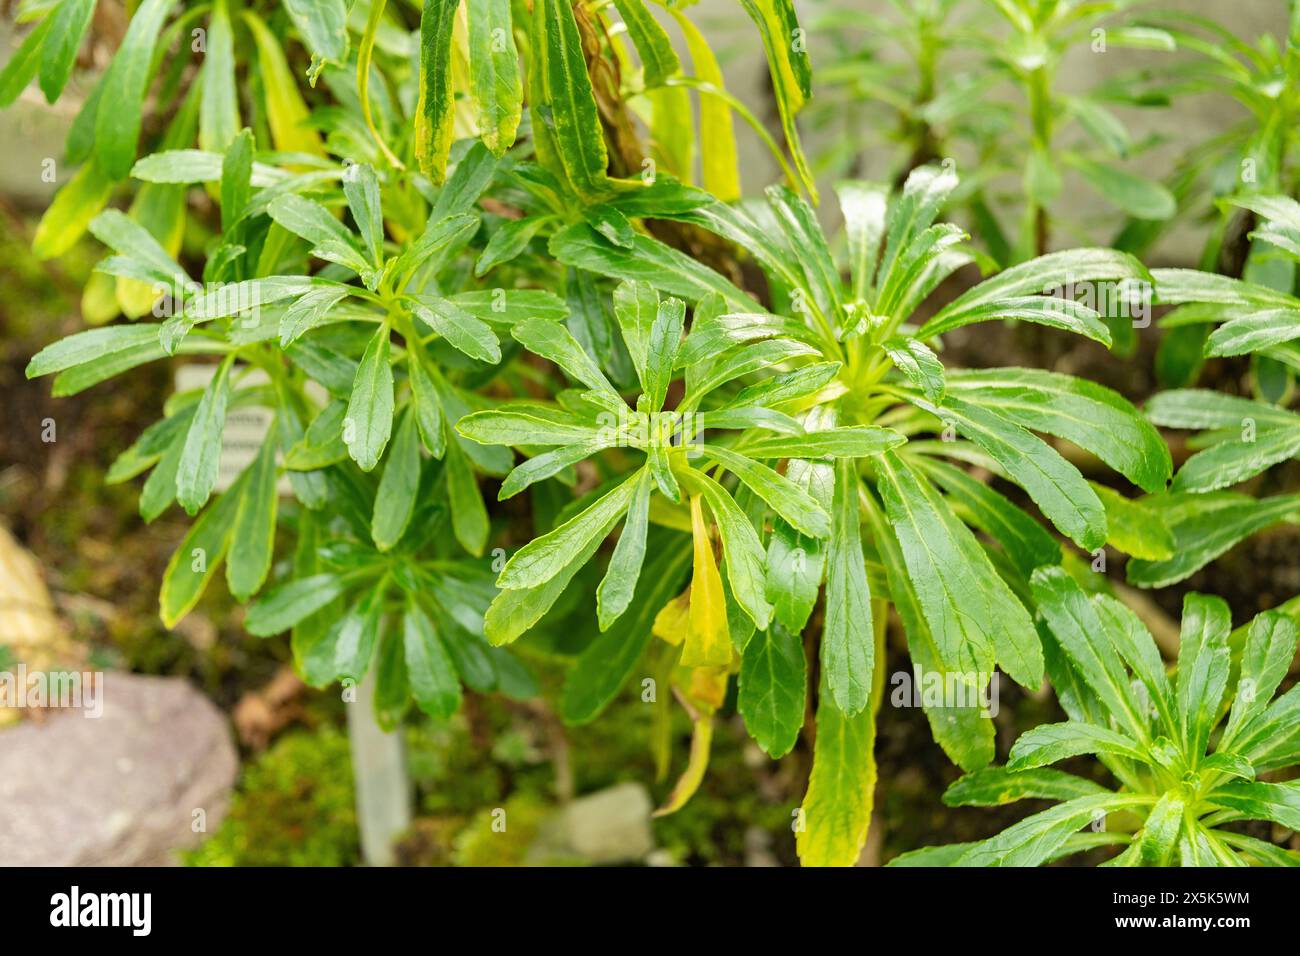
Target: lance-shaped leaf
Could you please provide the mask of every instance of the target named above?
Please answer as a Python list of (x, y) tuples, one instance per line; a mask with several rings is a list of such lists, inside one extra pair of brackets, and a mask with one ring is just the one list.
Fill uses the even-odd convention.
[(564, 570), (576, 553), (581, 553), (593, 542), (602, 539), (612, 524), (626, 512), (638, 486), (639, 473), (619, 483), (589, 507), (547, 534), (535, 539), (515, 553), (502, 570), (497, 581), (498, 587), (511, 590), (534, 588), (547, 582)]
[(1180, 635), (1176, 692), (1186, 754), (1194, 760), (1204, 753), (1209, 734), (1217, 718), (1219, 706), (1227, 687), (1230, 668), (1228, 637), (1231, 630), (1231, 616), (1226, 602), (1216, 597), (1192, 593), (1185, 596)]
[(415, 120), (416, 155), (422, 171), (431, 176), (436, 184), (441, 184), (446, 177), (446, 168), (453, 134), (454, 94), (452, 63), (453, 31), (459, 0), (424, 0), (421, 18), (420, 40), (419, 94)]
[(816, 715), (817, 733), (808, 788), (800, 808), (802, 828), (796, 831), (796, 846), (801, 864), (805, 866), (854, 866), (866, 840), (872, 812), (876, 779), (874, 748), (876, 722), (873, 707), (867, 706), (851, 717), (836, 706), (823, 680)]
[(350, 210), (359, 230), (372, 263), (377, 266), (383, 263), (383, 248), (384, 232), (379, 181), (374, 169), (367, 164), (353, 163), (345, 168), (342, 180), (343, 190)]
[(1061, 567), (1040, 567), (1031, 577), (1032, 591), (1040, 611), (1078, 674), (1128, 735), (1141, 742), (1147, 737), (1147, 719), (1142, 707), (1136, 702), (1120, 658), (1096, 640), (1105, 633), (1096, 609), (1076, 582)]
[(965, 683), (975, 684), (988, 676), (995, 658), (1021, 686), (1036, 687), (1042, 678), (1043, 660), (1037, 636), (1027, 612), (995, 569), (969, 529), (959, 521), (933, 487), (892, 451), (877, 461), (879, 488), (889, 522), (896, 535), (916, 597), (946, 670), (957, 673)]
[(650, 493), (653, 483), (649, 470), (641, 469), (636, 490), (628, 510), (627, 518), (605, 575), (597, 589), (597, 613), (600, 630), (605, 632), (626, 611), (631, 602), (642, 571), (649, 525)]
[(134, 161), (140, 131), (144, 100), (155, 65), (154, 50), (164, 22), (175, 4), (175, 0), (143, 0), (130, 19), (126, 32), (103, 80), (102, 102), (112, 107), (97, 110), (95, 121), (95, 146), (97, 161), (106, 174), (114, 179), (121, 180), (127, 176)]
[(1048, 371), (1012, 368), (956, 372), (949, 377), (949, 388), (963, 400), (986, 408), (1029, 429), (1045, 432), (1068, 440), (1093, 453), (1147, 492), (1162, 490), (1173, 468), (1168, 449), (1158, 432), (1140, 416), (1136, 409), (1116, 392), (1086, 380)]
[(200, 400), (186, 436), (176, 478), (177, 499), (190, 515), (196, 514), (209, 497), (216, 482), (221, 454), (223, 434), (230, 391), (229, 375), (231, 363), (228, 359), (218, 365)]
[(227, 580), (232, 594), (238, 601), (246, 601), (261, 588), (271, 567), (279, 496), (277, 485), (279, 474), (275, 459), (276, 442), (268, 437), (247, 471), (248, 477), (244, 480), (226, 565)]
[(1150, 797), (1109, 793), (1079, 797), (1029, 817), (994, 837), (976, 844), (955, 861), (956, 866), (1037, 866), (1051, 859), (1073, 834), (1094, 820), (1098, 814), (1129, 809), (1150, 801)]
[(626, 408), (625, 403), (592, 358), (562, 325), (542, 319), (531, 319), (519, 323), (510, 329), (512, 336), (530, 351), (556, 364), (570, 377), (605, 397), (602, 404), (615, 408)]
[(343, 438), (351, 456), (364, 471), (370, 471), (378, 463), (391, 434), (394, 405), (392, 368), (390, 362), (390, 342), (387, 324), (380, 326), (368, 344), (356, 372), (343, 426)]
[(219, 497), (194, 523), (171, 558), (164, 572), (159, 596), (160, 614), (164, 627), (173, 628), (195, 606), (218, 569), (229, 547), (236, 515), (243, 492), (244, 476), (240, 477), (227, 492)]
[(981, 446), (1031, 497), (1053, 524), (1083, 548), (1090, 551), (1100, 547), (1105, 541), (1105, 513), (1100, 501), (1076, 468), (1042, 440), (1001, 413), (957, 397), (951, 386), (942, 406), (936, 407), (918, 396), (910, 398), (912, 403), (938, 417), (948, 425), (955, 425), (961, 435)]
[(510, 0), (483, 0), (466, 6), (468, 18), (468, 41), (471, 94), (475, 106), (481, 138), (492, 153), (500, 157), (514, 142), (522, 111), (522, 91), (518, 63), (518, 54), (512, 29)]
[(1016, 771), (1040, 767), (1080, 754), (1107, 753), (1142, 761), (1146, 754), (1135, 742), (1123, 735), (1108, 729), (1077, 721), (1061, 723), (1040, 725), (1021, 735), (1014, 744), (1009, 755), (1008, 770)]
[(859, 506), (859, 479), (852, 460), (840, 459), (836, 463), (831, 533), (826, 556), (826, 603), (821, 649), (821, 660), (831, 700), (836, 708), (848, 717), (858, 714), (867, 704), (871, 691), (875, 661), (871, 598), (861, 544)]
[(804, 718), (806, 703), (807, 668), (800, 636), (775, 620), (767, 631), (756, 633), (745, 647), (739, 676), (737, 705), (749, 732), (766, 754), (775, 759), (789, 753), (796, 743)]
[(1251, 621), (1242, 654), (1237, 686), (1224, 736), (1217, 749), (1224, 750), (1238, 733), (1265, 710), (1285, 675), (1295, 654), (1298, 635), (1296, 623), (1282, 614), (1270, 611), (1262, 613)]
[(1174, 538), (1173, 556), (1163, 560), (1132, 559), (1127, 566), (1128, 581), (1142, 587), (1163, 587), (1182, 580), (1250, 535), (1267, 527), (1285, 521), (1300, 522), (1300, 495), (1282, 495), (1259, 499), (1229, 492), (1213, 492), (1202, 494), (1173, 494), (1149, 501), (1161, 510), (1166, 523)]
[(420, 295), (409, 300), (414, 314), (456, 349), (476, 360), (495, 364), (501, 360), (500, 347), (496, 335), (488, 325), (447, 299), (430, 295)]
[(402, 417), (376, 493), (371, 526), (372, 540), (380, 551), (390, 551), (403, 536), (415, 510), (421, 470), (420, 443), (414, 414), (409, 411)]
[(644, 87), (650, 89), (661, 86), (668, 77), (680, 70), (680, 64), (667, 33), (650, 12), (642, 0), (615, 0), (615, 5), (642, 62)]
[(905, 436), (891, 429), (868, 426), (846, 426), (808, 433), (804, 435), (763, 439), (744, 446), (745, 454), (753, 458), (800, 458), (815, 459), (827, 457), (842, 458), (856, 458), (879, 455), (906, 442)]
[(682, 645), (681, 664), (687, 667), (725, 667), (731, 662), (732, 648), (729, 632), (727, 610), (722, 581), (718, 569), (700, 495), (692, 495), (690, 501), (694, 561), (689, 603), (689, 627)]
[(812, 537), (825, 538), (831, 531), (831, 519), (824, 509), (805, 491), (797, 484), (769, 467), (721, 446), (711, 445), (707, 450), (707, 455), (735, 475), (787, 522), (797, 530)]
[(428, 616), (412, 596), (403, 614), (403, 647), (410, 691), (420, 709), (436, 719), (447, 719), (458, 709), (461, 698), (460, 679), (454, 663)]
[(1112, 334), (1095, 309), (1072, 300), (1051, 295), (1032, 295), (999, 299), (974, 304), (960, 311), (937, 315), (926, 323), (917, 334), (918, 339), (927, 340), (957, 328), (986, 321), (1018, 320), (1073, 332), (1099, 342), (1109, 348), (1112, 343)]

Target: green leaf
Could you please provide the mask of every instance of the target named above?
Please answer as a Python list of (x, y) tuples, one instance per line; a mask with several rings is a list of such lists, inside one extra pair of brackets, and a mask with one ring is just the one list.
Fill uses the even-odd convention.
[(452, 66), (453, 30), (459, 0), (425, 0), (422, 11), (420, 36), (419, 96), (415, 120), (415, 143), (420, 169), (437, 184), (444, 182), (453, 133), (454, 103), (454, 86)]
[(54, 21), (53, 17), (47, 16), (29, 31), (0, 71), (0, 108), (7, 108), (14, 102), (36, 75), (41, 63), (42, 52), (46, 38)]
[(276, 463), (276, 442), (268, 437), (263, 443), (258, 454), (248, 469), (235, 519), (235, 524), (226, 564), (226, 575), (230, 591), (237, 601), (245, 602), (262, 587), (270, 570), (273, 554), (279, 494), (277, 484), (279, 473)]
[(246, 130), (232, 138), (223, 158), (220, 197), (222, 225), (227, 231), (243, 217), (250, 196), (252, 161), (254, 142), (251, 130)]
[(835, 185), (844, 219), (844, 226), (847, 242), (853, 294), (856, 299), (865, 299), (872, 287), (876, 264), (885, 230), (888, 207), (889, 189), (885, 184), (860, 181), (846, 181)]
[(1284, 783), (1271, 783), (1236, 781), (1216, 789), (1208, 800), (1214, 804), (1240, 813), (1248, 819), (1268, 820), (1290, 829), (1300, 829), (1300, 790), (1295, 781)]
[(1209, 357), (1242, 355), (1251, 352), (1258, 352), (1276, 344), (1300, 338), (1300, 309), (1293, 308), (1263, 310), (1233, 317), (1211, 333), (1206, 344), (1205, 353)]
[(555, 233), (547, 244), (551, 255), (565, 265), (624, 280), (644, 280), (664, 293), (696, 303), (712, 292), (721, 295), (729, 307), (744, 312), (761, 312), (761, 306), (714, 270), (687, 255), (648, 236), (636, 234), (630, 248), (624, 249), (614, 245), (585, 223), (576, 223)]
[(279, 325), (279, 342), (282, 349), (291, 345), (307, 332), (323, 323), (333, 308), (349, 294), (346, 286), (332, 287), (312, 289), (294, 301), (282, 314)]
[(738, 682), (738, 708), (749, 732), (765, 753), (776, 760), (793, 750), (803, 723), (806, 703), (807, 667), (800, 636), (774, 621), (767, 631), (756, 633), (745, 647)]
[(1085, 550), (1094, 551), (1105, 542), (1105, 514), (1102, 505), (1077, 469), (1050, 446), (1001, 412), (974, 404), (955, 395), (955, 380), (950, 375), (950, 387), (942, 407), (936, 407), (918, 397), (911, 398), (912, 403), (958, 428), (961, 434), (980, 446), (1003, 467), (1013, 480), (1025, 490), (1054, 525)]
[(446, 440), (441, 402), (435, 385), (418, 354), (411, 353), (408, 358), (408, 373), (412, 396), (412, 406), (423, 445), (435, 459), (441, 459), (445, 453)]
[(388, 325), (380, 326), (368, 343), (356, 373), (343, 426), (343, 437), (351, 456), (363, 471), (371, 471), (378, 462), (388, 442), (391, 432), (394, 406), (392, 369), (390, 363), (390, 342)]
[(386, 578), (366, 593), (359, 603), (352, 605), (338, 624), (334, 633), (332, 662), (334, 675), (341, 678), (348, 677), (359, 683), (368, 670), (383, 627), (384, 598), (387, 584)]
[(449, 719), (459, 707), (461, 698), (460, 682), (456, 667), (427, 615), (412, 595), (403, 614), (403, 645), (411, 693), (421, 711), (438, 720)]
[(1089, 483), (1102, 502), (1107, 518), (1107, 543), (1121, 551), (1134, 557), (1147, 560), (1165, 560), (1174, 554), (1174, 538), (1160, 511), (1141, 502), (1126, 498), (1107, 486), (1094, 482)]
[(530, 319), (519, 323), (511, 328), (511, 335), (531, 352), (555, 363), (571, 378), (606, 396), (606, 404), (616, 408), (626, 405), (591, 357), (562, 325), (543, 319)]
[(226, 493), (220, 496), (194, 523), (171, 558), (164, 572), (160, 593), (160, 613), (164, 627), (173, 628), (195, 606), (220, 565), (230, 544), (238, 507), (243, 493), (242, 477)]
[(493, 154), (501, 157), (514, 142), (522, 111), (522, 91), (518, 68), (518, 55), (512, 29), (510, 0), (485, 0), (466, 6), (468, 18), (468, 41), (471, 97), (476, 107), (477, 123), (483, 141)]
[(896, 337), (883, 343), (882, 347), (893, 363), (913, 385), (920, 389), (931, 402), (941, 402), (945, 389), (944, 369), (942, 363), (931, 349), (916, 339), (908, 337)]
[(606, 573), (596, 591), (597, 614), (600, 630), (605, 632), (626, 611), (632, 600), (644, 561), (649, 520), (650, 493), (653, 482), (648, 469), (642, 469), (638, 474), (634, 496), (629, 506), (626, 520)]
[(723, 548), (727, 577), (732, 596), (759, 630), (767, 628), (773, 610), (764, 597), (765, 567), (765, 553), (753, 524), (729, 493), (716, 482), (701, 472), (691, 472), (691, 479), (701, 490), (717, 525)]
[(61, 0), (49, 16), (51, 36), (41, 44), (40, 85), (48, 103), (56, 102), (71, 76), (77, 54), (90, 23), (95, 7), (95, 0)]
[(662, 85), (667, 78), (680, 70), (680, 64), (667, 33), (648, 10), (642, 0), (615, 0), (615, 5), (642, 62), (644, 88), (651, 89)]
[(605, 494), (589, 507), (550, 532), (530, 542), (515, 553), (502, 570), (497, 581), (498, 588), (513, 590), (534, 588), (547, 582), (564, 570), (574, 554), (582, 552), (594, 540), (598, 541), (608, 533), (608, 527), (626, 512), (640, 484), (640, 471)]
[(868, 426), (848, 426), (818, 431), (799, 436), (767, 438), (744, 446), (745, 454), (753, 458), (857, 458), (880, 455), (906, 442), (906, 437), (890, 429)]
[(1011, 748), (1007, 769), (1013, 772), (1041, 767), (1067, 758), (1084, 754), (1111, 754), (1139, 761), (1146, 761), (1146, 753), (1126, 736), (1110, 730), (1079, 721), (1069, 721), (1062, 723), (1039, 725), (1022, 734)]
[(223, 434), (230, 391), (229, 375), (231, 363), (228, 359), (218, 365), (200, 400), (186, 436), (176, 480), (177, 500), (191, 516), (197, 513), (209, 498), (218, 476)]
[(1061, 771), (1049, 768), (1013, 771), (1008, 767), (989, 767), (963, 775), (943, 793), (943, 803), (949, 807), (970, 806), (1001, 806), (1027, 799), (1038, 799), (1066, 801), (1079, 797), (1108, 793), (1103, 787), (1089, 780)]
[[(948, 673), (907, 573), (905, 562), (896, 538), (874, 498), (868, 496), (866, 512), (871, 525), (872, 538), (884, 566), (889, 594), (903, 625), (912, 662), (912, 687), (922, 691), (930, 675), (938, 675), (947, 687)], [(923, 692), (919, 696), (935, 740), (955, 763), (968, 772), (986, 766), (994, 756), (994, 728), (990, 715), (980, 703), (978, 688), (971, 688), (964, 698), (944, 701), (944, 706), (926, 706)], [(909, 674), (895, 674), (890, 676), (892, 706), (915, 704), (915, 697), (907, 694), (908, 686), (903, 682)]]
[(1142, 830), (1136, 839), (1137, 855), (1136, 866), (1167, 866), (1172, 858), (1184, 820), (1186, 808), (1183, 797), (1176, 790), (1164, 794), (1148, 814)]
[(1258, 615), (1251, 621), (1241, 658), (1238, 682), (1224, 736), (1217, 749), (1221, 751), (1266, 708), (1285, 676), (1295, 655), (1298, 635), (1296, 623), (1284, 615), (1270, 611)]
[(421, 470), (420, 443), (417, 433), (416, 414), (409, 412), (402, 416), (376, 492), (371, 528), (373, 541), (380, 551), (389, 551), (401, 540), (415, 510)]
[(489, 518), (468, 457), (457, 440), (448, 443), (444, 459), (446, 482), (454, 533), (461, 545), (472, 554), (481, 555), (486, 544), (490, 529)]
[(1217, 721), (1219, 706), (1227, 687), (1230, 668), (1228, 637), (1231, 630), (1231, 615), (1227, 604), (1221, 598), (1189, 593), (1184, 600), (1177, 669), (1177, 704), (1182, 723), (1182, 733), (1186, 754), (1193, 760), (1204, 754), (1211, 730)]
[(1066, 153), (1065, 157), (1068, 163), (1079, 172), (1100, 197), (1123, 212), (1137, 219), (1154, 220), (1169, 220), (1177, 212), (1177, 202), (1172, 193), (1157, 181), (1145, 178), (1073, 153)]
[[(206, 46), (201, 73), (198, 143), (203, 150), (223, 154), (239, 131), (240, 120), (234, 46), (234, 37), (230, 14), (230, 0), (215, 0), (207, 28)], [(134, 168), (131, 174), (138, 175)]]
[(1128, 562), (1127, 575), (1130, 583), (1143, 587), (1164, 587), (1184, 579), (1253, 533), (1283, 521), (1300, 521), (1300, 496), (1282, 495), (1258, 500), (1229, 492), (1212, 492), (1204, 494), (1176, 494), (1150, 502), (1161, 508), (1166, 523), (1174, 537), (1174, 552), (1172, 558), (1156, 561), (1134, 559)]
[(876, 721), (873, 707), (867, 706), (851, 717), (834, 704), (828, 688), (823, 683), (816, 714), (817, 733), (808, 788), (800, 808), (805, 827), (796, 831), (796, 847), (801, 864), (805, 866), (852, 866), (856, 864), (867, 836), (872, 812), (877, 773), (874, 752)]
[(994, 658), (1021, 686), (1036, 687), (1042, 680), (1043, 660), (1034, 626), (1021, 603), (993, 567), (985, 551), (929, 483), (892, 452), (878, 459), (878, 485), (888, 518), (899, 543), (912, 585), (945, 671), (955, 672), (963, 682), (972, 685), (991, 674)]
[(652, 637), (652, 628), (655, 617), (663, 607), (679, 590), (691, 564), (692, 552), (689, 540), (680, 533), (655, 528), (647, 544), (648, 560), (642, 575), (644, 586), (638, 590), (625, 614), (605, 632), (598, 635), (579, 655), (566, 677), (560, 704), (561, 715), (566, 723), (576, 725), (588, 724), (610, 703), (635, 669)]
[(519, 256), (542, 228), (548, 226), (553, 221), (552, 217), (541, 215), (530, 215), (521, 219), (505, 221), (496, 228), (475, 265), (475, 276), (479, 278), (498, 265), (508, 262)]
[(127, 178), (135, 159), (144, 101), (155, 64), (154, 49), (164, 22), (175, 4), (175, 0), (142, 0), (131, 18), (125, 34), (103, 80), (102, 102), (112, 107), (99, 109), (96, 116), (95, 135), (95, 153), (100, 166), (109, 178), (119, 180)]
[(1208, 492), (1240, 483), (1276, 464), (1300, 454), (1300, 422), (1281, 427), (1266, 427), (1257, 431), (1241, 422), (1241, 437), (1230, 435), (1190, 457), (1176, 475), (1172, 487), (1175, 492)]
[(501, 346), (490, 325), (476, 318), (450, 300), (430, 295), (423, 295), (411, 302), (411, 309), (419, 319), (440, 335), (457, 350), (481, 362), (487, 362), (494, 365), (501, 360)]
[(274, 221), (287, 230), (306, 239), (315, 245), (322, 246), (334, 242), (351, 245), (352, 235), (325, 206), (294, 194), (286, 194), (273, 200), (267, 208), (267, 212)]
[(678, 299), (668, 298), (658, 303), (654, 321), (648, 336), (645, 378), (645, 391), (648, 410), (654, 412), (662, 410), (673, 374), (685, 319), (685, 305)]
[(600, 198), (607, 192), (606, 172), (608, 161), (598, 110), (573, 9), (567, 0), (533, 0), (532, 61), (529, 65), (535, 92), (530, 103), (535, 134), (544, 131), (538, 140), (538, 154), (545, 167), (549, 156), (556, 168), (584, 199)]
[(1027, 818), (989, 839), (976, 844), (956, 861), (957, 866), (995, 866), (1012, 867), (1035, 866), (1047, 861), (1077, 831), (1094, 820), (1096, 816), (1140, 805), (1150, 799), (1144, 796), (1106, 793), (1079, 797)]
[(1035, 295), (1002, 299), (976, 304), (957, 312), (950, 312), (927, 322), (917, 334), (920, 339), (928, 339), (960, 327), (991, 320), (1018, 320), (1073, 332), (1099, 342), (1109, 348), (1112, 344), (1112, 334), (1095, 310), (1074, 300), (1048, 295)]
[(1061, 547), (1042, 526), (1000, 493), (960, 468), (927, 456), (917, 456), (911, 463), (920, 467), (949, 494), (951, 502), (959, 506), (959, 513), (967, 522), (992, 536), (1026, 577), (1039, 565), (1060, 563)]
[(324, 64), (317, 61), (326, 61), (341, 65), (346, 58), (348, 49), (347, 17), (348, 9), (344, 0), (284, 0), (284, 6), (309, 51), (313, 54), (313, 65), (308, 74), (311, 81), (315, 82), (315, 73)]
[(374, 169), (367, 164), (353, 163), (345, 167), (342, 179), (343, 190), (350, 210), (374, 265), (378, 266), (383, 263), (383, 251), (384, 231), (379, 181)]
[(848, 718), (864, 710), (871, 694), (873, 672), (875, 668), (871, 597), (861, 543), (858, 499), (860, 482), (852, 460), (841, 459), (836, 462), (835, 486), (832, 507), (832, 525), (826, 560), (826, 593), (821, 658), (832, 703)]
[(825, 538), (831, 533), (831, 519), (824, 509), (805, 491), (797, 484), (769, 467), (719, 445), (709, 445), (706, 454), (735, 475), (788, 523), (798, 531), (815, 538)]
[(1158, 432), (1118, 393), (1084, 379), (1041, 370), (1023, 369), (993, 369), (955, 372), (949, 376), (949, 388), (964, 400), (984, 407), (1025, 427), (1066, 439), (1096, 455), (1145, 491), (1162, 491), (1173, 469), (1168, 449)]
[(346, 581), (334, 573), (323, 573), (289, 581), (266, 593), (249, 607), (244, 624), (249, 633), (264, 637), (280, 633), (292, 627), (344, 594)]
[[(1131, 279), (1149, 282), (1156, 273), (1149, 272), (1135, 257), (1121, 251), (1105, 248), (1081, 248), (1052, 253), (1032, 259), (1007, 269), (973, 287), (939, 310), (918, 334), (918, 338), (927, 338), (935, 327), (954, 327), (949, 324), (958, 316), (996, 301), (1024, 297), (1041, 296), (1044, 290), (1077, 288), (1079, 284)], [(1054, 307), (1059, 309), (1065, 300), (1057, 299)]]
[(1039, 610), (1079, 675), (1125, 732), (1140, 741), (1146, 739), (1147, 715), (1134, 699), (1127, 675), (1118, 656), (1106, 652), (1096, 637), (1105, 633), (1096, 609), (1076, 582), (1061, 567), (1039, 567), (1031, 577), (1032, 591)]
[(466, 437), (483, 444), (526, 446), (568, 445), (591, 439), (597, 432), (593, 426), (580, 420), (566, 420), (545, 416), (537, 409), (514, 411), (508, 407), (476, 412), (461, 418), (457, 424), (457, 430)]

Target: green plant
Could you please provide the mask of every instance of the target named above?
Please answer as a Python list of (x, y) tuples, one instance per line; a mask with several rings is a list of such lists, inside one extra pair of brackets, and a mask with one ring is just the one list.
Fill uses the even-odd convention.
[[(1056, 73), (1067, 50), (1086, 45), (1097, 55), (1113, 47), (1168, 52), (1176, 47), (1170, 33), (1125, 19), (1115, 24), (1113, 18), (1135, 5), (1131, 0), (1092, 3), (1079, 0), (986, 0), (1010, 24), (1010, 35), (995, 44), (994, 65), (1019, 91), (1022, 98), (1020, 144), (1010, 155), (1023, 157), (1021, 188), (1015, 196), (1025, 200), (1013, 238), (1003, 239), (995, 219), (978, 224), (991, 250), (1007, 249), (1011, 261), (1021, 261), (1048, 248), (1049, 230), (1062, 224), (1049, 218), (1049, 210), (1060, 194), (1064, 175), (1072, 173), (1109, 205), (1138, 220), (1166, 221), (1177, 211), (1174, 197), (1159, 181), (1114, 165), (1137, 155), (1144, 144), (1134, 143), (1120, 120), (1107, 107), (1112, 104), (1161, 106), (1168, 100), (1158, 93), (1144, 93), (1150, 78), (1135, 70), (1099, 84), (1084, 94), (1069, 95), (1060, 90)], [(1070, 127), (1083, 134), (1084, 140), (1064, 141)]]
[[(561, 710), (569, 722), (590, 721), (637, 669), (652, 630), (680, 648), (673, 686), (697, 723), (691, 762), (665, 809), (677, 808), (699, 781), (728, 674), (739, 670), (740, 710), (761, 747), (775, 757), (791, 750), (803, 720), (807, 664), (800, 641), (824, 582), (817, 748), (799, 845), (805, 863), (853, 862), (865, 837), (874, 773), (870, 753), (881, 677), (879, 645), (890, 601), (903, 616), (914, 661), (926, 670), (958, 673), (982, 687), (997, 664), (1027, 687), (1042, 680), (1042, 658), (1028, 613), (1026, 576), (1037, 564), (1060, 561), (1060, 547), (1027, 513), (943, 459), (980, 462), (1023, 489), (1057, 528), (1089, 552), (1108, 540), (1108, 509), (1130, 518), (1133, 505), (1109, 489), (1097, 490), (1033, 430), (1074, 440), (1147, 490), (1163, 489), (1171, 464), (1157, 433), (1118, 394), (1068, 376), (1018, 369), (946, 373), (931, 346), (947, 330), (1010, 316), (1110, 342), (1100, 315), (1081, 301), (1038, 294), (1070, 275), (1081, 293), (1086, 283), (1141, 282), (1146, 272), (1135, 259), (1105, 250), (1075, 250), (1034, 260), (975, 286), (921, 323), (912, 316), (937, 285), (970, 257), (959, 250), (961, 231), (933, 220), (957, 178), (948, 170), (922, 167), (890, 203), (886, 187), (850, 182), (841, 188), (850, 257), (842, 271), (805, 204), (783, 189), (768, 190), (768, 209), (702, 205), (689, 216), (752, 250), (794, 317), (755, 315), (737, 290), (708, 290), (697, 301), (688, 335), (681, 339), (685, 304), (655, 293), (674, 279), (649, 270), (615, 290), (614, 311), (643, 390), (629, 405), (570, 337), (544, 321), (516, 325), (512, 335), (563, 369), (579, 390), (553, 404), (514, 402), (461, 419), (461, 434), (491, 444), (553, 447), (518, 466), (502, 487), (504, 496), (576, 462), (620, 448), (604, 483), (562, 514), (562, 524), (518, 550), (503, 568), (485, 626), (489, 641), (508, 644), (539, 621), (620, 520), (624, 527), (595, 600), (602, 634), (579, 657), (565, 687)], [(993, 724), (971, 707), (957, 714), (941, 708), (931, 714), (936, 737), (955, 761), (972, 768), (992, 759)], [(669, 385), (679, 374), (685, 384), (673, 412), (662, 410)], [(621, 258), (606, 257), (606, 272), (632, 279)], [(1140, 551), (1152, 546), (1141, 532), (1135, 545), (1117, 533), (1110, 539)], [(639, 464), (620, 464), (627, 446), (644, 456)], [(790, 370), (737, 382), (778, 363)], [(967, 523), (1001, 545), (986, 550)], [(691, 534), (662, 531), (647, 539), (654, 522)], [(690, 566), (691, 587), (675, 598)]]
[[(1037, 727), (1018, 738), (1005, 767), (991, 767), (960, 778), (943, 796), (950, 806), (991, 806), (1029, 799), (1061, 801), (985, 841), (930, 848), (899, 856), (893, 865), (1034, 866), (1100, 846), (1124, 847), (1107, 865), (1239, 866), (1249, 864), (1300, 866), (1300, 855), (1233, 827), (1240, 821), (1269, 821), (1293, 829), (1300, 825), (1300, 784), (1263, 782), (1258, 775), (1290, 769), (1300, 762), (1300, 743), (1295, 716), (1300, 687), (1273, 699), (1296, 653), (1297, 626), (1288, 616), (1269, 611), (1232, 633), (1228, 605), (1216, 598), (1190, 593), (1185, 600), (1176, 676), (1169, 679), (1154, 640), (1132, 610), (1107, 595), (1088, 595), (1060, 568), (1040, 568), (1033, 576), (1034, 593), (1047, 628), (1043, 630), (1048, 672), (1069, 720)], [(1117, 784), (1112, 790), (1048, 765), (1085, 754), (1094, 755), (1110, 772)]]
[[(1250, 357), (1255, 398), (1238, 397), (1204, 389), (1175, 389), (1159, 393), (1149, 401), (1145, 412), (1154, 423), (1168, 428), (1203, 430), (1191, 443), (1197, 451), (1178, 469), (1170, 493), (1158, 502), (1176, 544), (1172, 555), (1164, 560), (1129, 562), (1128, 580), (1148, 588), (1179, 582), (1251, 534), (1278, 523), (1297, 521), (1300, 498), (1288, 492), (1257, 498), (1227, 489), (1248, 481), (1300, 453), (1300, 417), (1287, 408), (1294, 396), (1293, 377), (1300, 364), (1300, 301), (1293, 294), (1256, 283), (1185, 269), (1154, 269), (1157, 303), (1175, 306), (1162, 320), (1169, 330), (1198, 326), (1206, 358)], [(1231, 202), (1261, 217), (1261, 226), (1250, 235), (1292, 266), (1300, 259), (1300, 204), (1283, 196), (1246, 196)]]

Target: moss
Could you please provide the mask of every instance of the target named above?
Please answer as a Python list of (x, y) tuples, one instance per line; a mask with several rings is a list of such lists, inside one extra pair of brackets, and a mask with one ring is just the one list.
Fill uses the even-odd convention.
[(355, 813), (348, 738), (329, 725), (314, 732), (294, 732), (279, 739), (270, 749), (245, 766), (243, 777), (221, 826), (201, 847), (186, 856), (186, 864), (197, 866), (341, 866), (357, 864), (360, 852)]

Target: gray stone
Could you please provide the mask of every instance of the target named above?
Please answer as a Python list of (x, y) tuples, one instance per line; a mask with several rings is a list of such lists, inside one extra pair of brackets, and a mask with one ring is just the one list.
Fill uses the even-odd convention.
[(209, 834), (221, 822), (239, 762), (225, 717), (209, 700), (183, 680), (108, 672), (102, 679), (102, 716), (93, 719), (76, 710), (45, 710), (43, 720), (29, 720), (0, 733), (0, 865), (167, 865), (175, 862), (174, 851), (195, 846), (206, 834), (195, 830), (200, 818)]
[(654, 848), (650, 817), (653, 805), (645, 786), (628, 781), (571, 801), (541, 825), (538, 835), (526, 858), (527, 863), (579, 862), (593, 864), (611, 864), (643, 861)]

